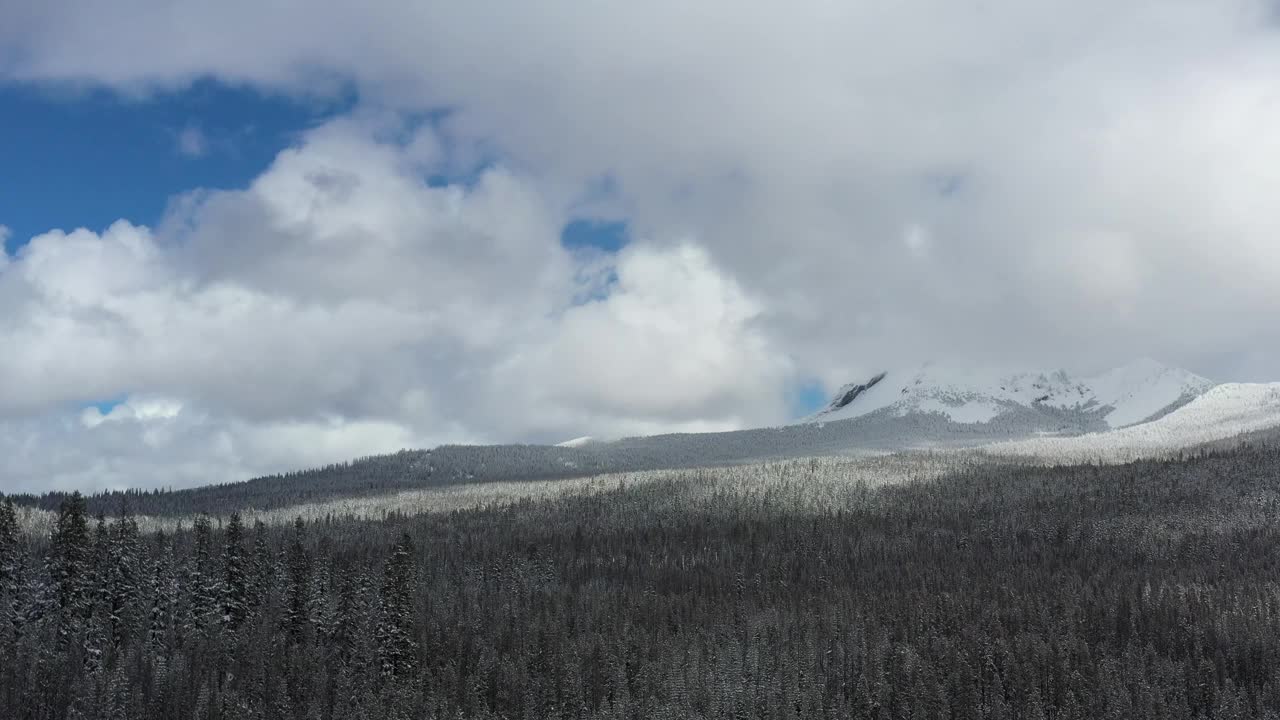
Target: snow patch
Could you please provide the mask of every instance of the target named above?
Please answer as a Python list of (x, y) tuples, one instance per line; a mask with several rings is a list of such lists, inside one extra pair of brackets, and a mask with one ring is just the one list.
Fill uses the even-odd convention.
[(928, 398), (920, 400), (911, 408), (918, 412), (937, 413), (947, 416), (952, 422), (961, 423), (987, 423), (995, 419), (1004, 410), (1002, 406), (992, 401), (974, 400), (952, 405), (941, 399), (935, 398)]

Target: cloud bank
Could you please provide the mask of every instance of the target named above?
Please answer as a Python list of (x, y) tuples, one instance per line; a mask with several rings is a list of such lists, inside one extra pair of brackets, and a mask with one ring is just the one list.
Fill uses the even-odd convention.
[[(1280, 379), (1280, 222), (1272, 192), (1280, 180), (1280, 34), (1273, 6), (1260, 0), (1084, 2), (712, 3), (396, 3), (325, 7), (310, 3), (88, 2), (0, 3), (0, 74), (17, 83), (102, 85), (129, 94), (166, 93), (204, 77), (302, 97), (355, 92), (358, 108), (306, 135), (245, 189), (192, 189), (155, 229), (122, 222), (88, 231), (48, 232), (0, 262), (1, 452), (19, 458), (5, 483), (23, 488), (117, 481), (92, 463), (118, 462), (118, 476), (153, 485), (184, 464), (202, 467), (176, 483), (221, 479), (397, 447), (451, 440), (557, 440), (580, 435), (734, 427), (783, 420), (792, 388), (814, 378), (832, 387), (881, 366), (945, 357), (953, 363), (1051, 365), (1090, 371), (1148, 354), (1222, 380)], [(627, 221), (635, 240), (618, 254), (565, 250), (557, 234), (571, 218), (598, 216)], [(115, 396), (129, 399), (117, 420), (84, 422), (85, 403)], [(169, 418), (147, 413), (150, 407), (182, 408)]]

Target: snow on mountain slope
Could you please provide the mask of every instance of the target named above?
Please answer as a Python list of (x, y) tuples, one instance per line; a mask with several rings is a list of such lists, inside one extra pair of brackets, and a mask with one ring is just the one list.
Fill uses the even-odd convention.
[(1230, 383), (1213, 387), (1184, 406), (1159, 419), (1114, 430), (1071, 437), (1046, 437), (995, 443), (984, 447), (989, 452), (1002, 455), (1032, 456), (1060, 462), (1104, 461), (1121, 462), (1226, 439), (1249, 433), (1280, 427), (1280, 383), (1258, 384)]
[[(544, 460), (551, 466), (607, 470), (705, 466), (785, 458), (876, 453), (920, 449), (935, 451), (982, 448), (1013, 440), (1078, 437), (1097, 432), (1119, 432), (1127, 426), (1141, 427), (1174, 412), (1213, 386), (1210, 380), (1145, 359), (1088, 379), (1063, 372), (1010, 372), (961, 370), (930, 364), (903, 371), (888, 371), (843, 387), (825, 410), (809, 418), (787, 425), (716, 433), (672, 434), (614, 439), (584, 437), (564, 442)], [(1214, 417), (1229, 415), (1230, 397), (1225, 397), (1209, 413), (1187, 422), (1212, 423)], [(1231, 435), (1235, 430), (1209, 432), (1211, 439)], [(1250, 428), (1262, 421), (1242, 423)], [(1037, 454), (1033, 447), (1023, 454)]]
[(1212, 387), (1213, 383), (1188, 371), (1167, 367), (1151, 360), (1141, 360), (1095, 377), (1078, 379), (1061, 370), (1054, 372), (1012, 372), (959, 370), (930, 364), (911, 370), (882, 372), (865, 382), (843, 386), (827, 408), (801, 422), (823, 422), (857, 418), (888, 408), (897, 416), (915, 413), (938, 413), (957, 423), (988, 423), (1003, 413), (1019, 407), (1097, 412), (1110, 408), (1102, 419), (1108, 427), (1117, 428), (1147, 420), (1178, 403), (1186, 401)]
[(1139, 423), (1151, 418), (1182, 398), (1202, 394), (1214, 385), (1211, 381), (1182, 369), (1166, 367), (1152, 360), (1143, 359), (1088, 380), (1086, 384), (1092, 388), (1093, 394), (1099, 405), (1107, 405), (1115, 408), (1104, 418), (1111, 427), (1118, 428)]

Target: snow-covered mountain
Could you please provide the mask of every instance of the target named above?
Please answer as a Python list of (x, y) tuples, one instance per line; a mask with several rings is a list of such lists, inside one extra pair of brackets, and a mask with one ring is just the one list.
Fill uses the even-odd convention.
[(931, 363), (914, 369), (880, 372), (862, 382), (843, 386), (825, 409), (801, 422), (827, 422), (863, 417), (879, 411), (901, 417), (916, 414), (937, 414), (959, 424), (984, 424), (1019, 411), (1083, 414), (1101, 421), (1105, 428), (1120, 428), (1155, 419), (1187, 403), (1216, 384), (1191, 372), (1144, 359), (1093, 377), (1075, 377), (1064, 371), (1040, 372), (1007, 372), (959, 370)]
[(1002, 442), (986, 446), (987, 451), (1004, 455), (1033, 456), (1062, 462), (1103, 461), (1124, 461), (1280, 428), (1280, 384), (1229, 383), (1213, 387), (1183, 406), (1155, 420), (1114, 430), (1067, 437), (1042, 437)]
[(787, 425), (713, 433), (672, 434), (607, 440), (579, 438), (550, 449), (549, 462), (577, 469), (588, 468), (610, 471), (722, 465), (798, 457), (875, 455), (910, 450), (991, 452), (996, 455), (1064, 459), (1129, 460), (1233, 439), (1255, 433), (1280, 433), (1280, 385), (1217, 384), (1198, 375), (1149, 360), (1142, 360), (1093, 376), (1075, 376), (1066, 372), (1004, 372), (960, 370), (935, 364), (875, 373), (865, 380), (842, 387), (822, 412)]

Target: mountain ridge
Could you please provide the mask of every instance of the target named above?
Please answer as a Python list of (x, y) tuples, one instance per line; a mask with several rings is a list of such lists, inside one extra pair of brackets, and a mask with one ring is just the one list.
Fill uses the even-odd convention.
[(1076, 377), (1065, 371), (976, 371), (928, 363), (904, 370), (882, 370), (866, 381), (842, 386), (824, 409), (797, 422), (802, 423), (826, 422), (851, 419), (886, 410), (900, 416), (917, 413), (945, 415), (952, 423), (985, 424), (1014, 409), (1052, 408), (1065, 411), (1099, 413), (1107, 428), (1116, 429), (1151, 420), (1189, 402), (1218, 384), (1191, 372), (1144, 358), (1094, 376)]

